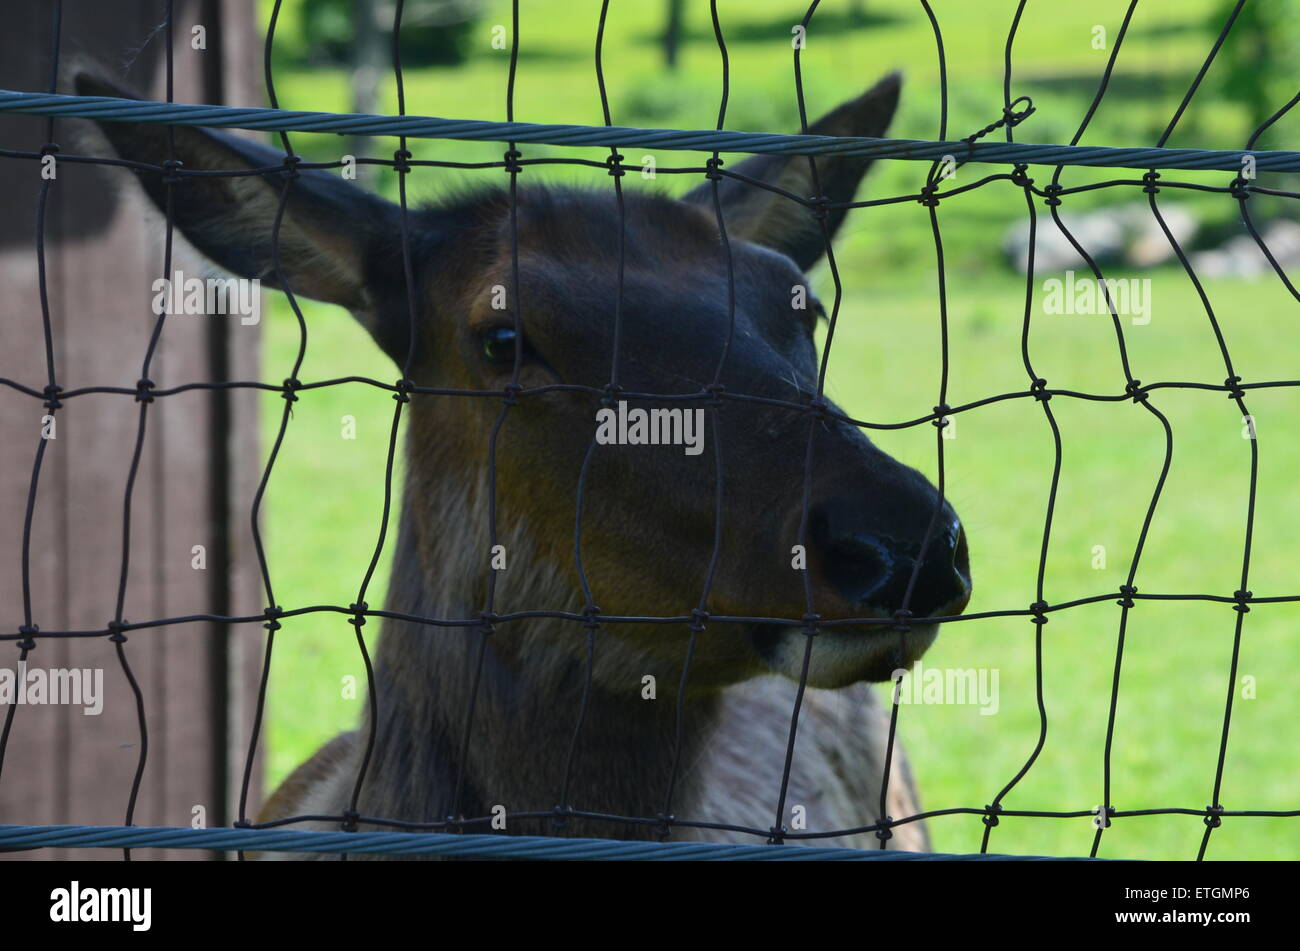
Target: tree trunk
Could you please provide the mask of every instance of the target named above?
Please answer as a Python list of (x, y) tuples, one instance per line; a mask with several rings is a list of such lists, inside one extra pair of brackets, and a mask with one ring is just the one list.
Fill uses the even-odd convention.
[[(354, 38), (351, 54), (353, 70), (352, 91), (352, 111), (359, 113), (374, 114), (378, 112), (379, 88), (383, 78), (391, 68), (391, 52), (384, 43), (385, 31), (381, 30), (378, 21), (379, 11), (374, 0), (354, 0), (353, 12)], [(359, 134), (350, 140), (350, 153), (361, 158), (371, 147), (371, 138)], [(357, 169), (358, 183), (372, 176), (373, 166), (359, 165)]]
[(667, 19), (662, 39), (665, 64), (668, 69), (675, 70), (678, 64), (678, 54), (680, 42), (684, 7), (684, 0), (668, 0)]

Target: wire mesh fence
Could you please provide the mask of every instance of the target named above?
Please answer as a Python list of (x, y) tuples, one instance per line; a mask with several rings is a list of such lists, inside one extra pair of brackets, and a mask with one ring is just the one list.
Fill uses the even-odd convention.
[[(1261, 136), (1300, 102), (1300, 93), (1282, 106), (1237, 150), (1166, 149), (1244, 6), (1238, 0), (1154, 147), (1108, 148), (1079, 145), (1110, 85), (1138, 0), (1130, 1), (1090, 107), (1067, 144), (1017, 144), (1014, 129), (1036, 109), (1027, 97), (1013, 98), (1013, 50), (1026, 0), (1019, 0), (1007, 35), (1002, 115), (964, 138), (950, 138), (947, 72), (941, 24), (926, 0), (918, 0), (934, 33), (941, 83), (938, 134), (930, 141), (809, 136), (798, 41), (793, 44), (793, 71), (802, 135), (725, 131), (730, 80), (724, 26), (711, 0), (712, 26), (722, 66), (722, 96), (714, 131), (651, 130), (613, 126), (601, 51), (610, 4), (603, 0), (595, 36), (595, 73), (605, 126), (537, 126), (515, 120), (514, 91), (520, 49), (519, 2), (513, 1), (505, 123), (408, 116), (399, 51), (403, 2), (398, 0), (393, 27), (398, 116), (290, 112), (279, 109), (271, 62), (281, 0), (276, 0), (265, 39), (265, 81), (269, 110), (185, 105), (172, 102), (172, 3), (167, 3), (167, 102), (58, 94), (62, 4), (56, 2), (47, 92), (0, 92), (0, 110), (46, 116), (46, 144), (37, 152), (0, 149), (8, 159), (114, 165), (156, 177), (165, 197), (166, 237), (162, 274), (173, 274), (174, 192), (198, 177), (270, 175), (280, 184), (272, 247), (275, 274), (300, 327), (298, 355), (283, 384), (243, 380), (156, 385), (149, 375), (166, 320), (157, 315), (134, 388), (58, 379), (45, 269), (45, 205), (52, 181), (41, 181), (36, 242), (47, 383), (0, 379), (11, 394), (37, 400), (53, 418), (69, 399), (109, 393), (134, 401), (137, 427), (122, 511), (120, 579), (111, 621), (99, 630), (43, 630), (31, 604), (31, 532), (47, 440), (37, 440), (23, 529), (22, 622), (3, 634), (24, 663), (42, 640), (101, 637), (110, 641), (136, 701), (141, 749), (121, 828), (0, 826), (0, 847), (89, 844), (124, 848), (157, 846), (295, 852), (492, 855), (500, 857), (847, 858), (850, 850), (771, 848), (872, 833), (884, 850), (898, 827), (946, 816), (979, 816), (984, 824), (981, 853), (991, 853), (1001, 818), (1094, 818), (1093, 856), (1115, 819), (1159, 815), (1199, 817), (1204, 823), (1197, 859), (1225, 818), (1300, 818), (1300, 810), (1229, 809), (1220, 800), (1245, 618), (1255, 604), (1300, 601), (1300, 594), (1257, 597), (1250, 590), (1251, 541), (1256, 517), (1258, 439), (1249, 438), (1250, 470), (1238, 590), (1231, 592), (1148, 592), (1137, 589), (1140, 563), (1171, 465), (1175, 431), (1158, 405), (1160, 390), (1176, 388), (1222, 393), (1250, 420), (1247, 398), (1257, 389), (1300, 386), (1300, 380), (1248, 381), (1234, 364), (1208, 294), (1160, 207), (1160, 195), (1170, 188), (1212, 193), (1236, 202), (1242, 224), (1292, 298), (1300, 295), (1251, 217), (1252, 195), (1299, 199), (1299, 194), (1257, 184), (1258, 171), (1300, 171), (1300, 153), (1254, 150)], [(559, 390), (581, 394), (611, 408), (618, 400), (668, 400), (705, 409), (716, 446), (723, 404), (773, 405), (808, 422), (808, 441), (790, 449), (803, 459), (804, 501), (797, 542), (807, 541), (816, 427), (830, 418), (867, 431), (934, 426), (940, 508), (945, 503), (944, 430), (956, 416), (1005, 400), (1036, 404), (1053, 436), (1054, 458), (1033, 603), (1026, 607), (938, 617), (913, 617), (910, 608), (920, 566), (937, 530), (932, 518), (899, 609), (890, 617), (822, 617), (804, 575), (805, 612), (799, 617), (752, 617), (711, 613), (710, 598), (722, 544), (724, 465), (716, 452), (714, 550), (697, 599), (675, 616), (612, 616), (601, 612), (583, 567), (580, 542), (588, 472), (598, 441), (592, 436), (577, 485), (574, 532), (583, 611), (497, 611), (495, 575), (487, 573), (486, 600), (478, 616), (440, 617), (370, 607), (371, 583), (385, 551), (399, 430), (411, 401), (449, 397), (499, 401), (485, 473), (493, 494), (497, 483), (497, 437), (515, 406)], [(418, 168), (473, 169), (507, 176), (513, 276), (509, 299), (520, 299), (517, 177), (527, 168), (569, 164), (607, 171), (619, 214), (618, 283), (609, 382), (604, 386), (522, 386), (517, 348), (510, 382), (501, 388), (469, 390), (421, 385), (413, 378), (418, 316), (406, 179)], [(803, 831), (786, 826), (789, 785), (809, 668), (819, 634), (838, 628), (908, 630), (989, 618), (1023, 619), (1034, 627), (1040, 733), (1023, 765), (986, 804), (890, 816), (887, 805), (900, 703), (894, 694), (877, 822), (855, 828)], [(699, 177), (712, 191), (717, 230), (726, 261), (727, 305), (734, 332), (737, 276), (718, 189), (727, 180), (762, 189), (803, 208), (820, 229), (834, 290), (814, 394), (802, 401), (783, 401), (730, 390), (722, 384), (722, 361), (710, 383), (688, 394), (631, 392), (620, 384), (619, 342), (626, 226), (623, 177), (639, 169), (619, 151), (632, 146), (707, 154), (703, 163), (656, 169), (659, 173)], [(465, 754), (474, 741), (474, 712), (483, 677), (483, 650), (472, 675), (450, 808), (441, 822), (359, 811), (376, 740), (377, 688), (363, 629), (371, 617), (419, 625), (435, 638), (445, 628), (475, 632), (481, 643), (539, 617), (563, 622), (585, 640), (586, 677), (555, 807), (512, 813), (512, 820), (549, 820), (558, 834), (574, 818), (599, 823), (613, 839), (633, 828), (668, 840), (676, 831), (724, 830), (753, 837), (754, 847), (659, 842), (623, 843), (477, 834), (493, 830), (493, 815), (462, 815)], [(580, 791), (569, 785), (586, 723), (594, 657), (602, 631), (619, 624), (660, 624), (689, 630), (681, 682), (689, 682), (693, 657), (712, 624), (766, 624), (803, 632), (802, 667), (769, 828), (676, 816), (673, 799), (683, 765), (674, 755), (658, 815), (618, 815), (584, 809)], [(267, 607), (256, 615), (191, 614), (138, 621), (125, 620), (132, 542), (131, 506), (151, 405), (174, 394), (211, 388), (249, 388), (281, 393), (285, 404), (249, 515)], [(398, 136), (394, 158), (361, 157), (357, 163), (388, 167), (397, 174), (400, 248), (409, 333), (397, 382), (363, 378), (300, 381), (308, 327), (280, 261), (280, 226), (303, 170), (340, 168), (347, 162), (306, 162), (293, 152), (290, 132), (324, 132)], [(148, 698), (131, 670), (129, 633), (197, 622), (265, 626), (265, 653), (235, 830), (131, 829), (148, 754)], [(258, 524), (264, 497), (297, 402), (321, 387), (366, 385), (392, 394), (394, 403), (384, 471), (385, 506), (368, 568), (351, 603), (282, 606), (278, 603)], [(911, 202), (925, 206), (937, 260), (942, 372), (933, 408), (911, 419), (892, 423), (853, 418), (830, 407), (823, 395), (844, 289), (827, 218), (848, 209)], [(1206, 804), (1125, 810), (1113, 804), (1111, 754), (1129, 613), (1142, 600), (1197, 601), (1230, 605), (1236, 613), (1217, 761)], [(258, 823), (248, 810), (276, 635), (286, 620), (315, 614), (342, 614), (353, 627), (368, 678), (369, 728), (348, 808), (336, 814), (299, 815)], [(1063, 441), (1052, 406), (1059, 399), (1138, 404), (1163, 433), (1164, 455), (1121, 589), (1063, 602), (1049, 601), (1044, 580), (1062, 467)], [(1224, 381), (1167, 380), (1143, 383), (1131, 371), (1120, 312), (1101, 267), (1058, 212), (1070, 196), (1099, 189), (1138, 190), (1198, 296), (1222, 358)], [(1026, 383), (1022, 389), (949, 406), (948, 308), (940, 209), (962, 194), (990, 187), (1007, 187), (1024, 199), (1029, 236), (1021, 353)], [(1002, 805), (1035, 765), (1048, 737), (1043, 674), (1043, 627), (1059, 612), (1110, 600), (1120, 606), (1104, 751), (1102, 804), (1097, 810), (1016, 810)], [(1052, 387), (1035, 369), (1030, 346), (1040, 205), (1095, 277), (1110, 315), (1124, 377), (1122, 392), (1085, 392)], [(836, 154), (930, 163), (915, 193), (858, 201), (832, 201), (818, 185), (818, 157)], [(278, 132), (284, 162), (259, 168), (198, 170), (176, 160), (177, 126), (257, 129)], [(150, 163), (61, 151), (55, 119), (62, 117), (160, 124), (169, 131), (169, 150)], [(806, 156), (814, 193), (802, 195), (725, 167), (722, 151)], [(507, 144), (501, 161), (470, 163), (416, 157), (408, 138), (489, 140)], [(1064, 167), (1105, 166), (1142, 171), (1076, 188), (1059, 184)], [(523, 145), (609, 146), (605, 162), (571, 157), (529, 158)], [(1174, 180), (1162, 174), (1179, 168), (1232, 172), (1222, 186)], [(955, 169), (972, 162), (1001, 166), (968, 185), (945, 186)], [(8, 705), (0, 738), (0, 772), (10, 735), (22, 726), (17, 705)], [(675, 742), (680, 746), (690, 710), (678, 700)], [(307, 822), (338, 825), (339, 832), (291, 830)], [(491, 545), (499, 540), (496, 507), (488, 508)], [(821, 2), (814, 0), (798, 27), (807, 32)], [(1052, 169), (1046, 184), (1031, 176), (1031, 165)], [(524, 331), (515, 307), (515, 334)]]

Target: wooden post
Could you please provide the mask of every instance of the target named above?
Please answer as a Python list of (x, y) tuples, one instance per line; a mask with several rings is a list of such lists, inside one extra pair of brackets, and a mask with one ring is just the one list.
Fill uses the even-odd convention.
[[(196, 390), (156, 399), (149, 407), (143, 455), (132, 498), (131, 553), (123, 616), (132, 621), (196, 614), (257, 614), (262, 606), (247, 514), (262, 463), (257, 442), (258, 397), (251, 390)], [(127, 170), (57, 162), (46, 210), (45, 257), (57, 381), (65, 390), (88, 385), (136, 386), (153, 323), (151, 284), (163, 275), (163, 223)], [(214, 826), (233, 822), (255, 695), (261, 628), (192, 623), (132, 631), (123, 649), (142, 691), (148, 730), (148, 757), (134, 818), (135, 825)], [(130, 395), (99, 394), (69, 397), (55, 414), (55, 438), (47, 440), (30, 535), (32, 618), (43, 632), (102, 629), (114, 617), (121, 560), (124, 492), (139, 420), (139, 406)], [(0, 823), (122, 825), (140, 748), (135, 700), (108, 639), (38, 637), (28, 667), (102, 669), (103, 713), (87, 716), (78, 705), (28, 705), (17, 707), (0, 782)], [(0, 158), (0, 206), (6, 210), (0, 250), (0, 376), (40, 390), (46, 385), (35, 232), (41, 165), (29, 159)], [(176, 0), (174, 30), (176, 100), (261, 106), (260, 36), (252, 4), (239, 0)], [(165, 96), (164, 0), (120, 0), (111, 4), (64, 4), (61, 50), (65, 60), (89, 57), (107, 74), (159, 100)], [(13, 634), (23, 622), (21, 566), (24, 513), (45, 409), (40, 400), (0, 385), (0, 629)], [(177, 315), (167, 319), (149, 375), (159, 389), (194, 381), (257, 379), (258, 326), (242, 326), (238, 318)], [(0, 33), (0, 87), (44, 91), (49, 81), (53, 4), (24, 0), (6, 5), (6, 29)], [(38, 151), (46, 139), (44, 118), (0, 118), (0, 148)], [(84, 153), (86, 123), (60, 119), (53, 135), (63, 154)], [(63, 850), (2, 855), (6, 858), (118, 858), (117, 850)], [(178, 237), (173, 267), (199, 277), (211, 268)], [(0, 642), (0, 667), (16, 668), (18, 651), (13, 640)], [(205, 857), (203, 852), (139, 850), (140, 857)]]

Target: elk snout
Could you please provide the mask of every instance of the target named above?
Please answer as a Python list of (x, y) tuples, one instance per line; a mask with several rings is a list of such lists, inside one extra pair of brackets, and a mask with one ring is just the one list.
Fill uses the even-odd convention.
[(960, 613), (972, 593), (966, 535), (954, 511), (945, 503), (933, 525), (928, 544), (922, 545), (938, 500), (936, 494), (929, 499), (898, 499), (882, 514), (864, 506), (860, 497), (840, 496), (823, 501), (809, 512), (808, 536), (824, 582), (849, 603), (889, 615), (903, 608), (909, 585), (912, 592), (906, 606), (913, 617), (937, 617)]

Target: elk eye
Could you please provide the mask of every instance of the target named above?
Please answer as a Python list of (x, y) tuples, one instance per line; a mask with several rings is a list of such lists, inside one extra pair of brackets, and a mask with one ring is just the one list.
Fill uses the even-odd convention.
[(518, 340), (518, 335), (512, 327), (497, 326), (484, 331), (480, 336), (480, 343), (485, 359), (493, 363), (510, 363), (514, 361)]

